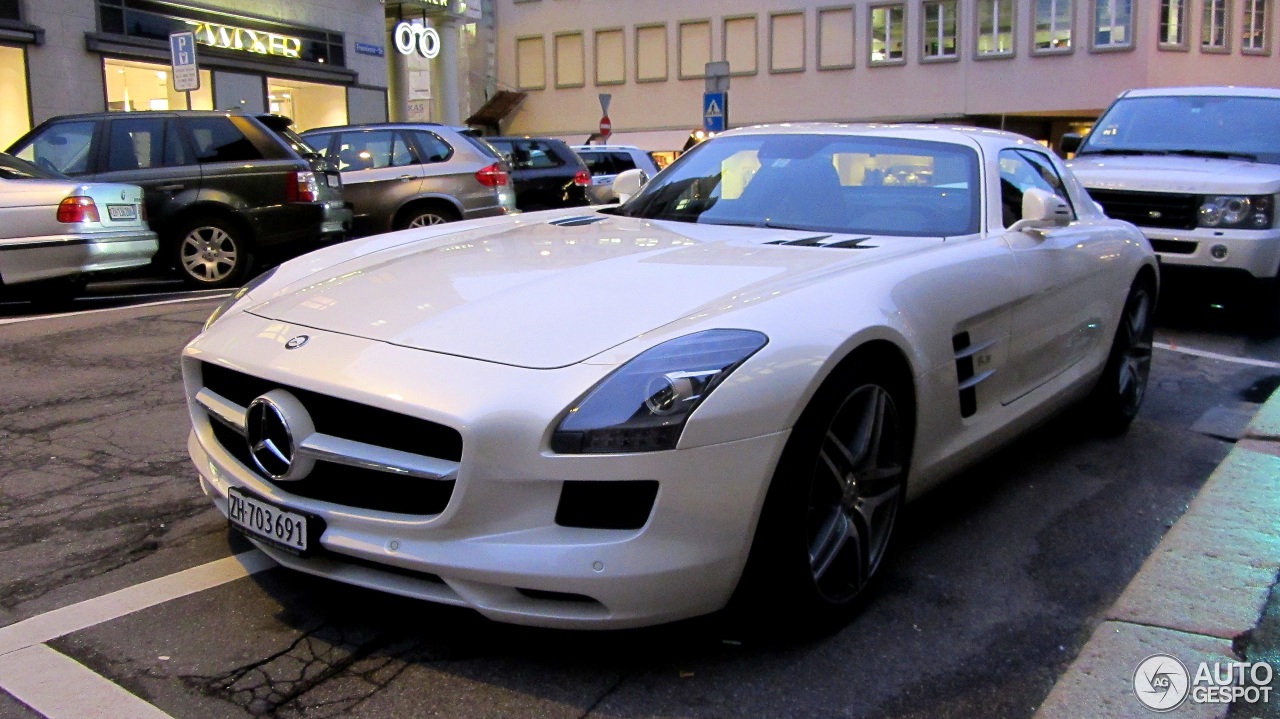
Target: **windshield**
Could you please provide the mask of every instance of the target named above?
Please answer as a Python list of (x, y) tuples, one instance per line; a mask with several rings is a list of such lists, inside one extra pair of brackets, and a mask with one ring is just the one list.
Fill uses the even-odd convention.
[(64, 175), (42, 168), (6, 153), (0, 153), (0, 179), (16, 180), (37, 179), (67, 179)]
[(688, 152), (616, 212), (621, 215), (683, 222), (821, 231), (851, 234), (922, 236), (953, 236), (977, 233), (979, 216), (978, 159), (974, 149), (951, 143), (851, 135), (780, 134), (731, 136), (713, 139)]
[(1129, 97), (1118, 100), (1096, 124), (1077, 154), (1181, 154), (1232, 157), (1280, 165), (1280, 99), (1252, 97), (1202, 96), (1162, 96), (1158, 97)]

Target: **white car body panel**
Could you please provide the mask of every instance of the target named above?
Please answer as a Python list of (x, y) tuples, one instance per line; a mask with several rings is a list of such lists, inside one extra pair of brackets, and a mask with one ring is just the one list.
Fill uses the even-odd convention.
[[(778, 456), (808, 401), (840, 362), (868, 342), (889, 343), (900, 351), (914, 379), (918, 421), (907, 494), (913, 498), (1092, 390), (1105, 362), (1128, 290), (1140, 271), (1157, 269), (1149, 246), (1133, 226), (1105, 219), (1068, 176), (1068, 195), (1079, 216), (1070, 225), (1035, 234), (1001, 230), (997, 151), (1030, 141), (995, 131), (801, 125), (736, 132), (875, 133), (959, 143), (979, 152), (984, 176), (981, 233), (959, 237), (872, 237), (856, 248), (777, 246), (768, 242), (801, 238), (813, 232), (689, 224), (600, 215), (601, 221), (569, 227), (553, 223), (585, 214), (582, 208), (407, 231), (345, 243), (292, 261), (242, 298), (187, 347), (182, 362), (194, 428), (188, 445), (206, 491), (225, 513), (228, 487), (242, 487), (274, 503), (324, 519), (323, 554), (305, 559), (266, 547), (285, 566), (399, 594), (472, 607), (496, 620), (564, 627), (632, 627), (707, 613), (725, 606), (741, 574)], [(220, 443), (210, 412), (195, 399), (211, 366), (451, 427), (461, 435), (463, 448), (453, 492), (441, 512), (424, 517), (349, 507), (293, 494), (287, 483), (267, 481)], [(761, 331), (769, 342), (729, 375), (692, 414), (674, 450), (629, 454), (556, 454), (549, 439), (565, 409), (617, 368), (651, 347), (695, 332), (720, 328)], [(652, 513), (639, 530), (587, 529), (556, 524), (557, 502), (566, 481), (655, 480), (659, 486)], [(954, 337), (966, 332), (979, 372), (991, 374), (975, 386), (977, 412), (961, 417)], [(579, 594), (591, 601), (562, 601), (536, 592)], [(378, 563), (423, 574), (379, 571)], [(288, 341), (306, 335), (306, 345), (288, 350)]]

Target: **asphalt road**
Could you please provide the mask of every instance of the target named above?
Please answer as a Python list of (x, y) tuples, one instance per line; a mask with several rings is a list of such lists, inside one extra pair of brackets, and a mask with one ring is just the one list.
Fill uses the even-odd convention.
[[(713, 617), (647, 630), (587, 634), (496, 625), (468, 611), (391, 597), (274, 568), (62, 636), (48, 645), (178, 719), (263, 716), (290, 717), (1029, 717), (1102, 616), (1230, 447), (1230, 421), (1269, 393), (1280, 378), (1280, 339), (1254, 336), (1234, 302), (1207, 296), (1162, 318), (1150, 392), (1129, 434), (1112, 440), (1092, 437), (1067, 414), (908, 507), (896, 552), (858, 619), (830, 637), (780, 644), (754, 645)], [(0, 627), (246, 550), (200, 492), (185, 454), (187, 421), (176, 357), (216, 303), (215, 298), (167, 304), (172, 287), (99, 287), (62, 317), (42, 317), (23, 305), (0, 305), (0, 567)], [(0, 717), (40, 717), (0, 692)], [(1185, 353), (1187, 349), (1260, 360), (1256, 365)]]

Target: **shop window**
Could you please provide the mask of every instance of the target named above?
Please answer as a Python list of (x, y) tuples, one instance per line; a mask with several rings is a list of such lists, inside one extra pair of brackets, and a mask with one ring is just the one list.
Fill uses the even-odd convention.
[(1094, 0), (1092, 50), (1126, 50), (1132, 48), (1133, 12), (1133, 0)]
[(871, 11), (869, 59), (871, 65), (884, 65), (901, 64), (905, 62), (904, 41), (905, 6), (902, 2), (889, 5), (872, 6)]
[(1212, 52), (1229, 52), (1228, 0), (1204, 0), (1201, 28), (1201, 50)]
[(977, 58), (993, 57), (1006, 57), (1014, 55), (1014, 0), (979, 0), (978, 7)]
[(855, 64), (855, 16), (854, 9), (850, 7), (823, 9), (818, 11), (818, 69), (825, 70), (853, 68)]
[(1047, 54), (1061, 52), (1069, 52), (1072, 48), (1072, 36), (1074, 9), (1074, 0), (1035, 0), (1033, 36), (1033, 52), (1037, 54)]
[(300, 132), (319, 127), (341, 126), (348, 123), (346, 88), (341, 86), (273, 78), (267, 78), (268, 102), (270, 112), (283, 115), (293, 120), (292, 130)]
[(1268, 19), (1266, 9), (1269, 0), (1242, 0), (1243, 8), (1243, 20), (1241, 45), (1243, 54), (1265, 54), (1269, 53)]
[(705, 65), (711, 61), (711, 23), (706, 21), (679, 23), (679, 42), (678, 46), (679, 74), (680, 79), (700, 78), (705, 76)]
[(805, 68), (805, 17), (803, 13), (779, 13), (770, 16), (770, 72), (802, 72)]
[(636, 44), (636, 76), (637, 82), (667, 81), (669, 70), (667, 28), (665, 24), (659, 25), (637, 26), (635, 30)]
[(516, 61), (517, 87), (521, 90), (540, 90), (545, 88), (546, 80), (545, 55), (545, 39), (541, 36), (522, 37), (516, 39)]
[(72, 121), (56, 123), (47, 127), (16, 153), (18, 157), (42, 167), (69, 175), (82, 174), (89, 171), (91, 158), (90, 151), (96, 126), (94, 121)]
[(584, 71), (584, 35), (579, 32), (557, 34), (554, 38), (555, 75), (555, 83), (557, 88), (576, 88), (585, 86)]
[(185, 121), (195, 143), (197, 159), (200, 163), (217, 162), (242, 162), (262, 159), (262, 155), (253, 144), (228, 117), (187, 117)]
[(0, 147), (5, 147), (30, 129), (30, 120), (25, 55), (23, 48), (0, 46)]
[(191, 108), (187, 103), (187, 93), (174, 91), (169, 65), (121, 60), (108, 58), (103, 60), (107, 97), (107, 108), (112, 111), (175, 110), (186, 109), (213, 110), (213, 102), (211, 73), (207, 70), (200, 70), (200, 89), (191, 92)]
[(595, 67), (595, 85), (611, 85), (626, 83), (625, 36), (624, 31), (620, 29), (596, 30), (594, 37)]
[(922, 7), (924, 16), (921, 57), (923, 61), (957, 59), (958, 55), (957, 43), (958, 13), (957, 0), (942, 0), (935, 2), (925, 2)]
[(731, 75), (752, 75), (758, 72), (758, 22), (755, 16), (725, 18), (723, 22), (723, 58), (729, 62)]
[(1187, 6), (1188, 0), (1161, 0), (1159, 22), (1159, 47), (1163, 49), (1184, 50), (1188, 49), (1187, 36)]

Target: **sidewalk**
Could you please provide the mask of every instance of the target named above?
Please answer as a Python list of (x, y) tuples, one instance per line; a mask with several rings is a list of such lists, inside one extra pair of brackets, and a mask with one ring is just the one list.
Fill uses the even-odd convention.
[[(1146, 657), (1164, 653), (1181, 660), (1193, 678), (1201, 662), (1258, 661), (1271, 661), (1277, 672), (1270, 685), (1275, 692), (1269, 704), (1233, 707), (1231, 717), (1280, 718), (1280, 666), (1275, 665), (1280, 647), (1280, 609), (1272, 592), (1280, 566), (1280, 391), (1263, 405), (1238, 443), (1218, 467), (1193, 502), (1153, 552), (1035, 714), (1035, 719), (1148, 719), (1160, 715), (1143, 705), (1134, 692), (1135, 672)], [(1219, 703), (1195, 703), (1191, 697), (1167, 715), (1181, 719), (1227, 717), (1231, 705)]]

